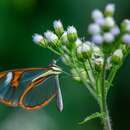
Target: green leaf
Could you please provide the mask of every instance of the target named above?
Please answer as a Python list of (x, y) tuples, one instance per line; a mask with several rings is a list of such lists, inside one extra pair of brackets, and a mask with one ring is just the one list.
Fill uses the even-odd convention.
[(101, 113), (97, 112), (93, 114), (89, 116), (88, 116), (81, 122), (79, 122), (79, 124), (83, 124), (91, 120), (96, 118), (100, 118), (104, 117), (104, 113)]

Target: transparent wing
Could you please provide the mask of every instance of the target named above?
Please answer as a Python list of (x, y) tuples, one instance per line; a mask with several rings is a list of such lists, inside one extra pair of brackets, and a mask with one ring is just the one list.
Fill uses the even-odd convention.
[(57, 86), (57, 82), (55, 76), (56, 75), (52, 75), (45, 79), (37, 79), (37, 81), (31, 83), (28, 88), (31, 88), (27, 90), (22, 97), (21, 101), (22, 105), (22, 107), (24, 107), (26, 109), (31, 110), (38, 109), (45, 106), (46, 105), (56, 96), (57, 96), (58, 92)]
[[(40, 69), (36, 68), (38, 69), (25, 69), (27, 70), (22, 69), (9, 71), (5, 72), (1, 72), (0, 75), (0, 102), (2, 102), (8, 105), (13, 106), (17, 106), (20, 98), (21, 96), (27, 88), (28, 84), (35, 78), (45, 72), (43, 71), (45, 70)], [(15, 76), (17, 80), (13, 80), (16, 82), (11, 83), (11, 82), (13, 78), (16, 79), (14, 78)], [(17, 87), (13, 85), (18, 85)], [(10, 73), (10, 77), (9, 79), (9, 75)]]

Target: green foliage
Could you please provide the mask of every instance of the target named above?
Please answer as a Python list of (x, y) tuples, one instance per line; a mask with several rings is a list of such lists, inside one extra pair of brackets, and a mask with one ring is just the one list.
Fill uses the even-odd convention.
[(81, 122), (78, 123), (81, 124), (87, 123), (87, 122), (96, 118), (103, 118), (104, 117), (104, 113), (101, 113), (97, 112), (93, 114), (89, 116), (88, 116)]

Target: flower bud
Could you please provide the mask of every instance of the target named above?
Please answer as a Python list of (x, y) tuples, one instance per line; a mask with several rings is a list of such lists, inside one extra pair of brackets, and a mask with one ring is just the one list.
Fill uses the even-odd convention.
[(76, 28), (73, 26), (69, 26), (67, 29), (67, 33), (68, 39), (70, 42), (75, 42), (78, 37)]
[(113, 36), (116, 36), (120, 34), (120, 30), (118, 26), (114, 26), (113, 29), (112, 27), (110, 31)]
[(123, 54), (122, 49), (119, 49), (115, 50), (115, 51), (112, 56), (112, 62), (116, 64), (122, 63), (121, 62), (123, 58)]
[(95, 23), (99, 25), (99, 26), (103, 26), (104, 25), (104, 21), (105, 21), (104, 17), (100, 18), (99, 18), (95, 20)]
[(107, 58), (107, 62), (106, 67), (107, 70), (110, 70), (112, 66), (111, 60), (111, 56)]
[(101, 31), (101, 29), (99, 25), (94, 23), (92, 24), (90, 24), (88, 28), (88, 32), (93, 35), (95, 34), (99, 34)]
[(72, 76), (74, 80), (79, 81), (81, 81), (79, 74), (77, 73), (75, 69), (71, 69)]
[(114, 21), (113, 17), (106, 17), (104, 23), (104, 27), (110, 28), (114, 26), (115, 25), (115, 21)]
[(74, 46), (75, 46), (74, 42), (70, 42), (68, 39), (67, 31), (66, 33), (65, 31), (61, 37), (61, 41), (67, 48), (68, 49), (72, 49), (73, 47)]
[(77, 49), (77, 57), (81, 60), (83, 60), (91, 57), (92, 53), (92, 49), (90, 45), (86, 43), (84, 43), (80, 45)]
[(61, 42), (66, 45), (69, 41), (68, 42), (67, 32), (65, 31), (61, 37)]
[(95, 35), (93, 35), (92, 38), (92, 42), (93, 42), (97, 45), (101, 45), (103, 42), (103, 36), (102, 36), (99, 34)]
[(104, 36), (103, 37), (105, 42), (108, 43), (112, 43), (114, 41), (114, 37), (111, 33), (107, 32), (109, 33), (104, 33)]
[[(81, 78), (80, 75), (85, 78), (84, 79), (86, 79), (87, 80), (87, 74), (86, 74), (86, 71), (84, 69), (80, 69), (80, 72), (78, 74), (77, 71), (75, 69), (71, 69), (71, 73), (72, 73), (73, 79), (77, 81), (81, 81)], [(80, 73), (80, 74), (79, 74)]]
[(130, 34), (124, 34), (122, 38), (122, 41), (127, 44), (130, 44)]
[(43, 40), (43, 36), (39, 34), (35, 34), (31, 37), (33, 38), (33, 42), (37, 44), (38, 44)]
[(113, 4), (108, 4), (105, 9), (105, 15), (108, 16), (113, 16), (113, 15), (115, 11), (115, 5)]
[(62, 45), (61, 48), (64, 52), (65, 53), (69, 54), (69, 51), (66, 45)]
[(130, 20), (126, 19), (122, 22), (121, 26), (122, 30), (126, 32), (130, 33)]
[(97, 19), (103, 18), (103, 14), (100, 10), (96, 9), (92, 12), (92, 18), (95, 22)]
[(77, 48), (79, 46), (82, 44), (82, 41), (78, 38), (75, 43)]
[(53, 23), (53, 25), (55, 32), (59, 37), (64, 33), (64, 29), (62, 24), (60, 20), (55, 20)]
[(50, 46), (59, 46), (59, 41), (57, 35), (50, 31), (48, 31), (44, 33), (44, 35), (48, 42)]
[(101, 71), (103, 68), (104, 59), (101, 57), (99, 58), (95, 58), (94, 61), (95, 64), (95, 68), (97, 71)]
[(35, 34), (31, 37), (33, 38), (33, 42), (40, 45), (44, 47), (46, 46), (46, 44), (45, 40), (42, 35), (39, 34)]
[(65, 53), (62, 57), (62, 62), (66, 64), (66, 65), (70, 65), (71, 63), (70, 57), (66, 54)]
[(99, 57), (103, 55), (100, 47), (99, 47), (95, 45), (92, 46), (93, 56), (95, 57)]

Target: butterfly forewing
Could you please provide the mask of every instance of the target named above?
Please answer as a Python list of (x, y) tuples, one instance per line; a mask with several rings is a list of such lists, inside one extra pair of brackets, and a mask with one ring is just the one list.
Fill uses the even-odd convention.
[(15, 106), (17, 106), (20, 98), (23, 93), (27, 88), (29, 83), (35, 78), (43, 73), (44, 73), (45, 70), (38, 68), (39, 69), (32, 68), (30, 69), (22, 69), (10, 71), (5, 72), (1, 72), (0, 75), (0, 101), (8, 105)]
[(51, 75), (53, 76), (50, 76), (46, 78), (41, 78), (40, 80), (40, 78), (35, 81), (33, 81), (33, 82), (29, 84), (28, 88), (31, 88), (27, 90), (24, 94), (21, 99), (21, 103), (24, 108), (29, 110), (30, 108), (31, 110), (40, 108), (46, 105), (56, 96), (58, 91), (56, 82), (55, 75)]

